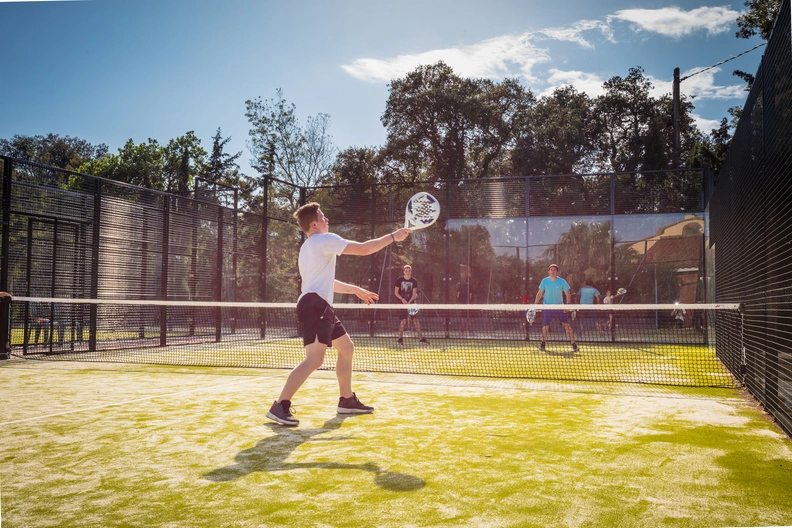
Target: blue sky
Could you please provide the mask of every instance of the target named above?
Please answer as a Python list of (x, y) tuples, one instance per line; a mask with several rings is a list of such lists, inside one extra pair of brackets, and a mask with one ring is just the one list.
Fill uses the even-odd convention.
[[(593, 96), (600, 94), (602, 82), (616, 75), (627, 76), (630, 67), (642, 67), (659, 94), (671, 92), (674, 67), (680, 67), (683, 77), (735, 56), (761, 43), (761, 39), (737, 39), (735, 18), (745, 9), (743, 1), (561, 0), (398, 0), (107, 0), (0, 2), (0, 137), (54, 133), (107, 144), (113, 154), (129, 139), (139, 143), (151, 138), (163, 143), (193, 130), (208, 151), (218, 126), (224, 138), (231, 136), (229, 152), (243, 151), (242, 171), (250, 175), (245, 100), (274, 98), (279, 87), (287, 101), (295, 104), (301, 122), (322, 112), (331, 116), (330, 133), (338, 149), (383, 145), (387, 136), (380, 120), (388, 95), (388, 83), (421, 65), (443, 60), (463, 77), (516, 78), (539, 97), (568, 83)], [(756, 73), (764, 47), (681, 82), (682, 93), (694, 97), (695, 115), (702, 130), (715, 128), (730, 106), (743, 106), (745, 99), (744, 83), (731, 72), (736, 69)]]

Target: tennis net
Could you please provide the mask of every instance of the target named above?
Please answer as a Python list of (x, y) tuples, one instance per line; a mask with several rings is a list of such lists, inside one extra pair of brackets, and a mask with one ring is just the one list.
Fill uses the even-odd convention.
[[(733, 380), (718, 358), (718, 343), (741, 339), (742, 317), (737, 304), (613, 305), (453, 305), (437, 304), (413, 305), (419, 312), (409, 313), (406, 305), (373, 305), (336, 303), (334, 309), (356, 345), (354, 364), (357, 371), (555, 380), (635, 383), (690, 386), (734, 386)], [(35, 359), (123, 362), (178, 365), (275, 368), (292, 369), (303, 357), (303, 343), (294, 303), (267, 303), (65, 299), (16, 297), (11, 306), (12, 355)], [(335, 368), (335, 352), (330, 348), (322, 368)]]

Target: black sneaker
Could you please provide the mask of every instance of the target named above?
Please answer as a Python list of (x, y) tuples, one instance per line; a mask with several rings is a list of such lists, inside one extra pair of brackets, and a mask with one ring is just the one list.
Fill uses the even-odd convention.
[(578, 344), (574, 343), (572, 345), (572, 351), (574, 352), (578, 352), (579, 350)]
[(427, 339), (426, 338), (422, 338), (419, 340), (419, 344), (422, 345), (428, 345), (429, 343)]
[(340, 414), (369, 414), (375, 411), (373, 407), (362, 404), (358, 399), (354, 391), (352, 397), (348, 398), (340, 397), (337, 411)]
[(403, 340), (402, 338), (398, 338), (397, 341), (397, 346), (402, 346), (404, 345)]
[(280, 402), (275, 401), (267, 414), (266, 417), (279, 423), (286, 426), (297, 426), (300, 421), (293, 417), (294, 411), (291, 407), (291, 402), (288, 400), (284, 400)]
[(541, 342), (539, 346), (539, 350), (541, 351), (545, 351), (545, 342)]

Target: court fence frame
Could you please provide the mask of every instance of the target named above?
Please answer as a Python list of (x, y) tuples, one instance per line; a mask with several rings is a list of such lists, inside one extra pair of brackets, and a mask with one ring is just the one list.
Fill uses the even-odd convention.
[(792, 205), (792, 73), (792, 56), (790, 0), (784, 0), (782, 4), (730, 146), (727, 158), (716, 179), (708, 207), (710, 234), (707, 251), (712, 255), (717, 283), (715, 298), (717, 302), (737, 302), (744, 304), (744, 339), (723, 342), (721, 359), (772, 416), (786, 433), (792, 437)]

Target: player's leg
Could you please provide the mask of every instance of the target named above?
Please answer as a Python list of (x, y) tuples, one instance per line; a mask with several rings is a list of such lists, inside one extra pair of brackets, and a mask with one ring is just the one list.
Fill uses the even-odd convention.
[(417, 335), (419, 339), (419, 344), (425, 345), (428, 344), (428, 340), (423, 337), (423, 335), (419, 319), (413, 315), (412, 319), (416, 329)]
[(573, 351), (577, 351), (578, 347), (575, 341), (574, 332), (573, 328), (569, 322), (562, 322), (562, 326), (563, 326), (570, 341), (573, 349)]
[(340, 396), (337, 411), (340, 414), (367, 414), (373, 412), (375, 408), (362, 404), (352, 389), (352, 369), (354, 349), (354, 344), (347, 333), (333, 340), (333, 347), (337, 350), (338, 354), (336, 369), (336, 373), (339, 385)]
[(290, 372), (279, 398), (277, 401), (290, 400), (313, 372), (319, 368), (323, 363), (327, 347), (327, 345), (320, 342), (318, 336), (315, 342), (305, 346), (305, 359), (301, 362)]
[(352, 397), (352, 380), (354, 344), (348, 334), (345, 334), (333, 341), (333, 346), (337, 351), (336, 376), (338, 380), (340, 396), (347, 398)]
[(549, 317), (544, 323), (542, 329), (542, 337), (539, 349), (543, 351), (545, 350), (546, 343), (549, 333), (550, 326), (550, 322)]
[(305, 359), (294, 368), (290, 373), (279, 397), (272, 405), (269, 411), (267, 412), (266, 417), (276, 422), (286, 426), (297, 426), (300, 421), (293, 417), (294, 412), (291, 406), (291, 399), (311, 374), (313, 372), (322, 365), (327, 346), (325, 343), (320, 342), (317, 334), (316, 341), (305, 346)]
[(399, 326), (399, 333), (397, 341), (397, 346), (402, 346), (403, 344), (403, 335), (407, 321), (407, 316), (405, 311), (404, 315), (401, 316)]

